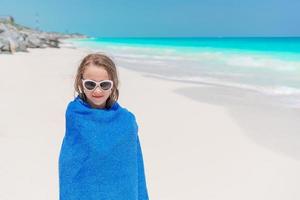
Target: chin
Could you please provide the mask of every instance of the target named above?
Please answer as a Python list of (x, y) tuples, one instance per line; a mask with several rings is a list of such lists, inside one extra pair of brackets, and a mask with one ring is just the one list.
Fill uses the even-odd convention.
[(92, 102), (96, 105), (99, 106), (105, 103), (106, 102)]
[(97, 105), (101, 105), (102, 104), (106, 102), (102, 100), (99, 101), (95, 100), (92, 100), (93, 103)]
[(105, 104), (106, 100), (104, 102), (103, 99), (96, 101), (98, 100), (92, 99), (88, 99), (88, 101), (96, 106), (99, 106)]

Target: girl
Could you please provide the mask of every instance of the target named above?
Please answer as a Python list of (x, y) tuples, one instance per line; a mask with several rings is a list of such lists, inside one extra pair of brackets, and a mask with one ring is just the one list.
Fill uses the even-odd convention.
[(79, 94), (68, 105), (65, 115), (66, 119), (66, 130), (61, 147), (59, 158), (59, 188), (60, 200), (149, 200), (148, 195), (144, 170), (143, 159), (138, 133), (138, 126), (134, 114), (121, 106), (117, 101), (119, 96), (117, 71), (114, 62), (104, 54), (96, 53), (85, 56), (78, 68), (75, 80), (75, 91)]

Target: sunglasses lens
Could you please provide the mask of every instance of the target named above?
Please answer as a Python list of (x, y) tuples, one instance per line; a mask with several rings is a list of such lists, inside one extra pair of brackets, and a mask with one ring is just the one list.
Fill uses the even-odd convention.
[(95, 88), (96, 87), (96, 83), (95, 83), (91, 81), (86, 81), (84, 84), (85, 88), (89, 90), (91, 90)]
[(100, 85), (103, 90), (109, 90), (112, 86), (111, 82), (107, 81), (105, 81), (100, 84)]

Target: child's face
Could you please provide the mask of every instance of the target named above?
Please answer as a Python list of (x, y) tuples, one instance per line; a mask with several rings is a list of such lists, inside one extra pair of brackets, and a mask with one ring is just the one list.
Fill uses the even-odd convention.
[[(83, 87), (85, 95), (86, 95), (88, 103), (93, 107), (96, 108), (105, 108), (106, 102), (112, 91), (112, 89), (106, 91), (102, 90), (98, 87), (97, 87), (93, 90), (87, 90), (87, 89)], [(90, 66), (87, 66), (83, 74), (83, 79), (88, 79), (96, 81), (109, 80), (109, 77), (107, 71), (102, 67), (92, 65), (88, 65)]]

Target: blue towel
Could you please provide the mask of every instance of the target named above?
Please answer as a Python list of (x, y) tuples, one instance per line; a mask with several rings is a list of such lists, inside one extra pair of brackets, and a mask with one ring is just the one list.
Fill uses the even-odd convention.
[(93, 108), (78, 96), (69, 103), (65, 114), (66, 120), (66, 131), (61, 146), (59, 158), (59, 192), (60, 200), (149, 200), (148, 195), (144, 170), (143, 158), (138, 133), (138, 126), (134, 114), (121, 106), (116, 101), (110, 109), (97, 109)]

